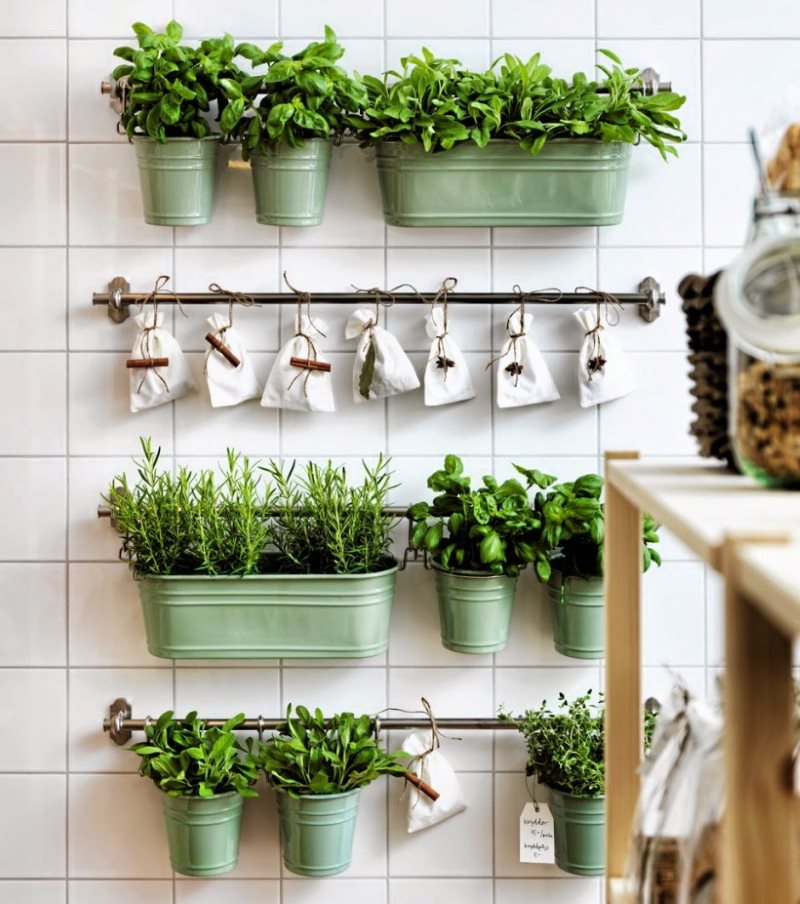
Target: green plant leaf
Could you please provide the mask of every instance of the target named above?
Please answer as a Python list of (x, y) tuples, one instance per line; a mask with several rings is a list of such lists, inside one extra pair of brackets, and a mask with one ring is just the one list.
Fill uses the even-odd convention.
[(376, 360), (376, 352), (374, 340), (370, 335), (367, 351), (364, 362), (359, 377), (359, 393), (363, 398), (368, 400), (370, 397), (370, 391), (374, 377)]

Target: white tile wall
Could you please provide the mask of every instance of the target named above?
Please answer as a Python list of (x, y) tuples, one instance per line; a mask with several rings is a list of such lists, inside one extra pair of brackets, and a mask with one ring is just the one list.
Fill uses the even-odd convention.
[[(654, 5), (632, 0), (472, 0), (468, 2), (273, 0), (201, 0), (5, 0), (0, 18), (0, 76), (9, 84), (24, 71), (25, 87), (0, 98), (0, 271), (3, 275), (0, 385), (13, 387), (0, 404), (0, 723), (14, 722), (30, 743), (4, 742), (0, 761), (0, 900), (20, 904), (210, 904), (221, 902), (403, 904), (425, 899), (481, 904), (600, 904), (600, 883), (514, 862), (516, 821), (527, 794), (522, 777), (524, 746), (513, 732), (467, 734), (445, 744), (463, 779), (470, 809), (462, 816), (417, 837), (405, 833), (401, 784), (379, 783), (364, 794), (352, 870), (346, 877), (312, 882), (281, 873), (273, 795), (248, 803), (240, 866), (224, 881), (174, 880), (167, 861), (158, 793), (135, 775), (135, 758), (110, 744), (98, 729), (106, 705), (120, 693), (131, 697), (139, 714), (171, 708), (276, 713), (289, 702), (375, 711), (389, 705), (412, 707), (423, 692), (442, 715), (491, 715), (500, 703), (516, 709), (602, 685), (601, 665), (564, 659), (553, 650), (545, 595), (528, 574), (518, 584), (511, 641), (503, 653), (469, 659), (441, 648), (431, 576), (414, 566), (400, 576), (388, 655), (360, 662), (170, 663), (146, 652), (137, 595), (107, 524), (94, 517), (99, 496), (148, 432), (163, 448), (166, 467), (178, 456), (200, 466), (214, 462), (231, 442), (256, 456), (334, 457), (351, 465), (382, 450), (393, 453), (400, 502), (429, 497), (424, 479), (447, 450), (462, 453), (469, 473), (509, 475), (512, 461), (526, 461), (568, 479), (594, 469), (606, 448), (637, 448), (647, 455), (690, 456), (685, 343), (675, 284), (684, 273), (725, 264), (745, 237), (754, 174), (744, 130), (767, 113), (762, 100), (795, 74), (800, 22), (797, 3), (781, 0), (753, 4), (690, 0)], [(648, 148), (636, 148), (625, 222), (606, 229), (401, 229), (384, 226), (372, 156), (349, 144), (336, 149), (324, 226), (305, 230), (259, 226), (252, 216), (250, 174), (229, 168), (223, 151), (215, 219), (206, 227), (164, 229), (143, 224), (133, 149), (114, 130), (115, 117), (97, 91), (134, 19), (162, 25), (175, 14), (193, 37), (226, 28), (238, 38), (285, 39), (292, 50), (331, 24), (349, 49), (343, 64), (369, 72), (425, 45), (479, 67), (506, 49), (526, 56), (539, 48), (558, 75), (593, 66), (595, 47), (615, 48), (629, 64), (652, 65), (689, 97), (684, 118), (690, 141), (667, 166)], [(638, 374), (638, 392), (599, 411), (578, 408), (574, 352), (582, 338), (569, 310), (537, 308), (534, 330), (562, 394), (559, 403), (514, 411), (496, 410), (487, 363), (503, 341), (506, 309), (452, 305), (451, 326), (467, 355), (479, 395), (475, 400), (446, 410), (424, 409), (420, 391), (385, 403), (355, 405), (351, 393), (352, 343), (343, 337), (345, 311), (321, 307), (339, 411), (333, 416), (269, 412), (255, 404), (212, 412), (202, 391), (174, 406), (132, 416), (127, 411), (127, 374), (121, 365), (133, 342), (133, 325), (113, 326), (88, 298), (119, 274), (142, 292), (163, 272), (182, 290), (204, 290), (211, 280), (237, 290), (278, 290), (283, 269), (301, 288), (334, 290), (409, 282), (426, 291), (455, 274), (461, 291), (586, 285), (631, 291), (648, 274), (662, 281), (669, 302), (657, 324), (645, 325), (629, 310), (615, 332)], [(645, 577), (644, 693), (664, 693), (670, 664), (700, 693), (712, 689), (722, 660), (720, 591), (716, 582), (678, 543), (664, 538), (665, 567)], [(291, 305), (239, 312), (236, 316), (262, 379), (294, 324)], [(386, 318), (421, 370), (428, 347), (422, 310), (395, 307)], [(202, 368), (203, 314), (169, 318), (199, 377)], [(49, 733), (39, 730), (42, 711), (48, 712)]]

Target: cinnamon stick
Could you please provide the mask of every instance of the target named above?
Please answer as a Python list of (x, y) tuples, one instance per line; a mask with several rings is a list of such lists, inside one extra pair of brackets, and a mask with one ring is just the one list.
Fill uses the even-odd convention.
[(291, 357), (290, 362), (291, 366), (314, 371), (327, 372), (331, 372), (331, 364), (326, 362), (319, 361), (311, 359), (295, 357)]
[(415, 774), (411, 772), (405, 772), (405, 779), (419, 789), (418, 790), (432, 800), (435, 801), (439, 799), (440, 793), (434, 789)]
[(127, 359), (126, 362), (126, 367), (130, 369), (141, 369), (148, 368), (165, 367), (169, 365), (169, 358), (165, 357), (159, 357), (157, 358)]
[(241, 363), (239, 358), (231, 352), (229, 348), (215, 335), (212, 333), (208, 333), (205, 337), (206, 341), (235, 367), (238, 367)]

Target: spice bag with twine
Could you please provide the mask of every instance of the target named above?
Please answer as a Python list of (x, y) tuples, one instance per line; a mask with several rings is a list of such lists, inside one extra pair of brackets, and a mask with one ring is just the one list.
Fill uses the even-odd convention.
[(614, 337), (610, 335), (608, 313), (599, 309), (599, 305), (597, 310), (581, 309), (574, 314), (584, 331), (584, 339), (579, 353), (578, 366), (579, 397), (581, 407), (587, 408), (625, 396), (637, 387), (628, 361)]
[(509, 317), (506, 324), (509, 337), (504, 349), (497, 358), (497, 404), (499, 408), (519, 407), (555, 401), (561, 397), (540, 350), (529, 336), (529, 331), (534, 319), (533, 315), (517, 308)]
[(298, 313), (296, 319), (296, 333), (281, 349), (269, 375), (261, 401), (261, 406), (308, 412), (335, 412), (335, 406), (330, 372), (304, 367), (297, 367), (291, 363), (292, 358), (316, 362), (320, 349), (318, 342), (320, 337), (325, 338), (327, 326), (323, 321), (311, 318), (307, 313)]
[(402, 745), (402, 750), (413, 758), (408, 766), (410, 771), (439, 792), (439, 798), (435, 801), (431, 800), (410, 784), (407, 788), (408, 798), (407, 832), (413, 833), (435, 825), (465, 810), (467, 806), (459, 779), (449, 762), (439, 748), (438, 739), (425, 732), (414, 732), (405, 738)]
[(349, 339), (358, 338), (358, 342), (353, 369), (353, 399), (358, 403), (389, 397), (419, 388), (420, 382), (412, 364), (396, 337), (377, 324), (377, 314), (364, 307), (353, 312), (346, 324), (345, 336)]
[(436, 307), (426, 316), (426, 330), (428, 337), (433, 340), (424, 375), (424, 402), (426, 406), (434, 407), (469, 400), (476, 395), (463, 353), (448, 331), (446, 311), (441, 307)]
[(169, 362), (167, 366), (133, 370), (129, 374), (130, 386), (130, 409), (132, 413), (152, 408), (171, 402), (195, 390), (195, 384), (182, 351), (174, 337), (162, 327), (164, 314), (150, 309), (136, 316), (134, 322), (138, 330), (131, 354), (133, 359), (166, 358)]
[(205, 373), (211, 405), (215, 408), (234, 406), (251, 399), (257, 398), (262, 393), (262, 388), (256, 376), (254, 368), (242, 338), (236, 329), (231, 326), (231, 320), (218, 312), (206, 319), (213, 333), (239, 361), (239, 365), (235, 366), (214, 348), (209, 349), (206, 356)]

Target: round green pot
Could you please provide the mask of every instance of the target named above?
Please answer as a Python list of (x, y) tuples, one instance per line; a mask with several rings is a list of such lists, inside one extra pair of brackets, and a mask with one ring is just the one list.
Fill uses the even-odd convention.
[(550, 789), (550, 804), (554, 822), (555, 862), (562, 870), (580, 876), (602, 876), (605, 869), (605, 798), (579, 798)]
[(585, 579), (577, 576), (565, 576), (554, 568), (548, 586), (548, 593), (551, 603), (554, 642), (557, 652), (572, 658), (596, 660), (604, 657), (604, 582), (602, 577)]
[(337, 875), (347, 870), (351, 864), (353, 840), (360, 798), (361, 789), (338, 794), (324, 795), (309, 795), (293, 798), (284, 790), (278, 789), (278, 809), (282, 852), (284, 865), (290, 871), (298, 875), (317, 877)]
[(257, 222), (266, 225), (299, 226), (314, 226), (322, 223), (326, 198), (331, 155), (331, 142), (325, 139), (309, 139), (300, 147), (296, 148), (285, 145), (253, 152), (250, 159), (255, 200)]
[(230, 871), (236, 866), (238, 860), (240, 835), (244, 800), (236, 791), (207, 798), (185, 796), (173, 798), (163, 794), (163, 809), (172, 867), (177, 872), (184, 875), (200, 877), (216, 876)]
[(434, 565), (442, 644), (446, 648), (455, 652), (471, 654), (484, 654), (503, 650), (507, 644), (517, 578), (494, 574), (459, 571), (446, 571)]
[(376, 159), (386, 222), (399, 226), (579, 226), (616, 224), (622, 221), (630, 162), (630, 144), (584, 139), (557, 139), (548, 141), (535, 158), (511, 140), (496, 140), (481, 148), (471, 142), (460, 143), (450, 150), (428, 153), (420, 145), (386, 140), (376, 146)]
[(204, 225), (210, 221), (213, 209), (220, 135), (211, 135), (202, 139), (190, 138), (171, 138), (162, 143), (146, 136), (134, 136), (133, 141), (136, 151), (145, 221), (151, 225), (180, 226)]

